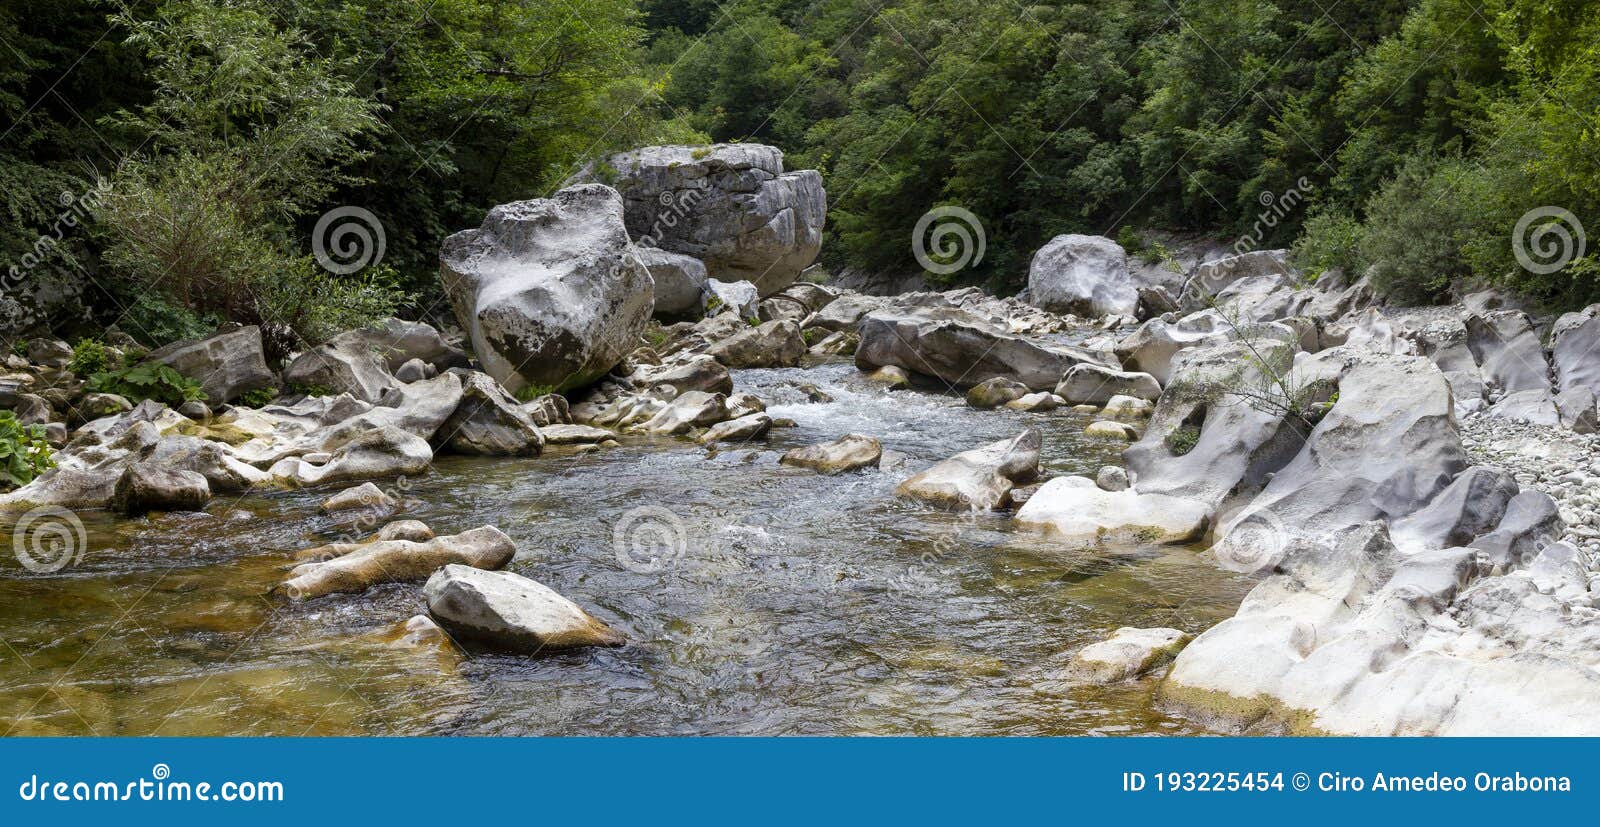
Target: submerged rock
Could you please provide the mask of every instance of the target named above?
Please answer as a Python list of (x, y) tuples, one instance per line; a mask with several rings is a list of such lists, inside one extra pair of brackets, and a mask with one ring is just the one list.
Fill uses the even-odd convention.
[(921, 500), (948, 509), (992, 510), (1009, 503), (1009, 492), (1017, 485), (1032, 482), (1038, 475), (1042, 437), (1038, 431), (1029, 429), (1016, 437), (960, 453), (902, 482), (896, 489), (896, 494)]
[(540, 583), (512, 572), (491, 572), (460, 565), (445, 565), (430, 577), (423, 590), (431, 617), (454, 636), (505, 651), (530, 654), (589, 646), (622, 646), (627, 639), (568, 599)]
[(1140, 628), (1124, 627), (1119, 629), (1108, 639), (1085, 647), (1072, 660), (1071, 669), (1075, 676), (1093, 683), (1107, 684), (1120, 682), (1147, 674), (1171, 662), (1193, 637), (1180, 630), (1168, 628)]
[(279, 586), (279, 591), (293, 599), (302, 600), (339, 592), (359, 592), (381, 583), (421, 581), (449, 563), (459, 568), (498, 569), (510, 562), (516, 551), (515, 543), (497, 528), (484, 526), (464, 532), (423, 541), (387, 540), (351, 545), (346, 553), (325, 561), (305, 563), (294, 568), (285, 582)]
[(809, 468), (825, 474), (836, 474), (860, 469), (877, 465), (882, 456), (882, 445), (877, 439), (855, 434), (849, 434), (832, 441), (790, 450), (781, 457), (780, 464)]

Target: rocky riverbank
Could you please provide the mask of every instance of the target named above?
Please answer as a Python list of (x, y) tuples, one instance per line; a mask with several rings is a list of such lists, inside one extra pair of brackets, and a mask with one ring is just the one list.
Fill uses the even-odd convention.
[[(627, 155), (619, 188), (580, 183), (548, 199), (504, 205), (444, 247), (441, 272), (461, 326), (460, 336), (394, 319), (308, 349), (276, 376), (262, 361), (260, 332), (245, 327), (150, 354), (205, 386), (212, 405), (172, 407), (93, 394), (65, 368), (66, 344), (40, 339), (8, 363), (0, 402), (51, 428), (57, 467), (0, 499), (0, 509), (113, 509), (130, 515), (205, 509), (215, 496), (314, 487), (333, 496), (323, 509), (381, 505), (385, 492), (334, 489), (425, 473), (438, 456), (531, 457), (546, 451), (608, 451), (630, 438), (671, 439), (708, 459), (757, 447), (793, 422), (770, 412), (771, 401), (735, 388), (735, 371), (781, 369), (850, 356), (863, 376), (896, 394), (947, 394), (986, 416), (1087, 417), (1081, 437), (1126, 449), (1098, 474), (1051, 474), (1061, 452), (1031, 426), (1000, 440), (950, 445), (942, 460), (923, 465), (884, 447), (893, 434), (841, 432), (768, 458), (774, 472), (886, 476), (915, 521), (950, 512), (980, 512), (1067, 555), (1200, 543), (1213, 565), (1260, 579), (1233, 617), (1210, 628), (1125, 629), (1063, 670), (1079, 682), (1156, 681), (1157, 702), (1223, 731), (1373, 734), (1600, 734), (1600, 502), (1595, 495), (1600, 308), (1539, 320), (1486, 293), (1449, 308), (1385, 308), (1366, 283), (1333, 272), (1310, 281), (1275, 250), (1163, 268), (1139, 267), (1110, 239), (1063, 235), (1039, 252), (1025, 296), (999, 299), (972, 288), (878, 297), (797, 279), (816, 253), (822, 192), (763, 148), (733, 147), (694, 156), (666, 147)], [(518, 550), (494, 525), (436, 537), (427, 526), (396, 523), (285, 560), (281, 599), (331, 600), (393, 582), (424, 590), (433, 622), (473, 647), (515, 652), (622, 643), (628, 636), (538, 582), (502, 570)], [(746, 234), (655, 233), (667, 193), (697, 220), (748, 218)], [(242, 397), (267, 386), (304, 389), (253, 407)], [(819, 403), (828, 395), (812, 386), (794, 390)], [(668, 238), (671, 250), (639, 246)]]

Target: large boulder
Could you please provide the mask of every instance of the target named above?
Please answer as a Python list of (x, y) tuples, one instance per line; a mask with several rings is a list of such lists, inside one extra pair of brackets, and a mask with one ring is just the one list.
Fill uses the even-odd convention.
[(1208, 260), (1196, 266), (1190, 273), (1179, 297), (1186, 310), (1197, 310), (1208, 306), (1232, 285), (1243, 280), (1292, 275), (1293, 271), (1288, 264), (1288, 250), (1257, 250)]
[(403, 364), (418, 359), (438, 371), (467, 367), (470, 362), (465, 352), (451, 344), (432, 325), (390, 317), (354, 332), (365, 339), (373, 352), (383, 358), (389, 371), (398, 371)]
[(267, 472), (274, 482), (292, 487), (418, 474), (427, 469), (434, 456), (427, 439), (393, 426), (377, 426), (343, 434), (341, 442), (323, 446), (330, 452), (314, 461), (310, 456), (285, 458), (273, 464)]
[(463, 395), (457, 408), (436, 431), (439, 443), (458, 453), (497, 456), (517, 456), (538, 454), (542, 450), (543, 441), (540, 431), (527, 411), (491, 377), (481, 372), (457, 370), (462, 382)]
[(658, 318), (674, 319), (700, 313), (708, 279), (707, 271), (704, 264), (696, 258), (648, 246), (636, 246), (636, 255), (649, 272), (654, 282), (654, 302), (653, 315)]
[(764, 368), (797, 366), (807, 350), (799, 325), (791, 321), (769, 321), (754, 327), (748, 327), (712, 345), (706, 352), (729, 368)]
[(386, 355), (377, 349), (367, 335), (360, 331), (347, 331), (300, 354), (284, 369), (283, 378), (291, 390), (304, 390), (319, 395), (349, 394), (356, 399), (365, 402), (374, 402), (400, 384), (389, 369)]
[(1051, 479), (1038, 489), (1015, 514), (1017, 524), (1040, 529), (1053, 540), (1074, 548), (1093, 547), (1108, 543), (1182, 543), (1197, 539), (1205, 530), (1211, 518), (1212, 508), (1207, 504), (1196, 500), (1160, 494), (1141, 494), (1134, 490), (1106, 491), (1086, 477), (1068, 476)]
[(1552, 393), (1548, 364), (1539, 337), (1526, 313), (1515, 310), (1501, 310), (1482, 315), (1466, 316), (1467, 344), (1480, 366), (1484, 379), (1507, 394), (1528, 391), (1540, 391), (1547, 395)]
[(276, 376), (266, 366), (260, 329), (253, 325), (204, 339), (174, 342), (150, 352), (148, 358), (170, 366), (186, 377), (199, 382), (208, 400), (214, 405), (232, 401), (243, 393), (273, 386)]
[(920, 500), (951, 510), (990, 510), (1008, 504), (1010, 492), (1016, 485), (1032, 482), (1038, 475), (1042, 438), (1037, 430), (1030, 429), (1015, 437), (960, 453), (902, 482), (896, 489), (896, 494)]
[(1600, 395), (1600, 304), (1593, 304), (1581, 311), (1564, 314), (1557, 320), (1551, 332), (1552, 354), (1559, 389), (1565, 391), (1582, 386)]
[(491, 208), (480, 228), (454, 234), (445, 240), (440, 255), (443, 287), (485, 370), (513, 393), (531, 385), (562, 391), (588, 385), (608, 372), (635, 348), (654, 307), (653, 280), (637, 255), (623, 224), (623, 199), (610, 187), (591, 184), (563, 189), (552, 198), (516, 202)]
[(139, 462), (128, 466), (115, 486), (112, 504), (117, 511), (136, 515), (151, 511), (200, 511), (212, 496), (207, 479), (196, 472), (169, 468), (153, 462)]
[(1069, 368), (1054, 393), (1070, 404), (1086, 404), (1103, 405), (1115, 396), (1127, 396), (1152, 401), (1159, 399), (1161, 395), (1161, 386), (1151, 374), (1138, 372), (1120, 371), (1094, 364), (1080, 364)]
[(1337, 400), (1315, 426), (1294, 458), (1276, 471), (1259, 495), (1220, 529), (1216, 557), (1226, 567), (1252, 572), (1271, 569), (1290, 548), (1290, 541), (1304, 536), (1322, 541), (1352, 527), (1373, 521), (1395, 522), (1422, 509), (1468, 466), (1456, 424), (1449, 387), (1439, 369), (1424, 358), (1374, 354), (1340, 347), (1308, 358), (1300, 367), (1309, 372), (1336, 367)]
[[(1259, 488), (1277, 468), (1289, 461), (1301, 447), (1310, 427), (1289, 412), (1290, 394), (1309, 405), (1329, 398), (1334, 390), (1327, 380), (1339, 370), (1332, 363), (1317, 369), (1306, 362), (1307, 356), (1292, 362), (1293, 346), (1281, 341), (1248, 342), (1226, 340), (1181, 351), (1174, 359), (1171, 378), (1141, 439), (1122, 455), (1140, 493), (1183, 497), (1216, 506), (1237, 489)], [(1289, 392), (1282, 391), (1273, 378), (1276, 374), (1290, 383)]]
[(860, 343), (855, 354), (856, 365), (866, 373), (890, 364), (918, 374), (935, 377), (955, 387), (970, 387), (996, 377), (1012, 379), (1034, 390), (1053, 390), (1069, 367), (1083, 363), (1105, 363), (1098, 355), (1079, 348), (1044, 345), (1004, 332), (968, 312), (949, 308), (933, 307), (883, 310), (868, 314), (860, 323)]
[(529, 654), (588, 646), (621, 646), (627, 639), (568, 599), (538, 582), (510, 572), (491, 572), (472, 567), (452, 564), (439, 569), (428, 580), (423, 591), (431, 617), (454, 636), (500, 650)]
[(791, 285), (819, 253), (827, 203), (820, 173), (814, 170), (784, 172), (783, 153), (775, 147), (757, 144), (719, 144), (711, 146), (654, 146), (609, 156), (604, 165), (610, 181), (625, 198), (627, 229), (638, 242), (702, 260), (710, 277), (724, 281), (748, 280), (756, 284), (764, 297)]
[(1582, 566), (1575, 564), (1575, 548), (1555, 542), (1529, 554), (1525, 570), (1502, 572), (1482, 565), (1475, 549), (1458, 547), (1407, 551), (1395, 547), (1380, 519), (1319, 536), (1290, 535), (1271, 573), (1245, 599), (1236, 616), (1202, 634), (1181, 652), (1161, 688), (1164, 700), (1219, 728), (1247, 728), (1251, 733), (1484, 736), (1592, 736), (1600, 732), (1600, 628)]
[(1069, 234), (1057, 236), (1035, 253), (1029, 268), (1028, 296), (1031, 303), (1045, 310), (1095, 318), (1112, 315), (1134, 315), (1138, 307), (1139, 293), (1129, 275), (1126, 251), (1115, 242), (1105, 237)]

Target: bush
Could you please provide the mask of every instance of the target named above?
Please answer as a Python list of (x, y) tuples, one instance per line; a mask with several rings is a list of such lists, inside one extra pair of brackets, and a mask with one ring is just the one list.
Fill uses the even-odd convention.
[[(1457, 159), (1439, 160), (1417, 155), (1406, 162), (1394, 179), (1368, 203), (1366, 225), (1359, 244), (1360, 259), (1372, 262), (1374, 287), (1391, 298), (1407, 304), (1426, 304), (1444, 298), (1451, 284), (1473, 275), (1464, 250), (1477, 237), (1497, 235), (1478, 226), (1484, 219), (1478, 198), (1482, 178), (1471, 163)], [(1505, 235), (1498, 234), (1497, 243), (1505, 244)]]
[(1200, 434), (1200, 429), (1192, 425), (1182, 425), (1167, 435), (1164, 440), (1164, 444), (1174, 456), (1183, 456), (1190, 452), (1197, 444)]
[(89, 391), (116, 394), (136, 403), (149, 399), (175, 407), (189, 401), (204, 400), (206, 396), (199, 383), (184, 376), (170, 366), (157, 362), (146, 362), (134, 366), (93, 374), (87, 384)]
[(45, 438), (45, 428), (39, 425), (21, 425), (12, 411), (0, 411), (0, 489), (8, 489), (25, 485), (45, 470), (54, 467), (53, 452)]
[(1306, 278), (1312, 281), (1331, 269), (1339, 269), (1352, 281), (1359, 278), (1366, 266), (1361, 258), (1359, 247), (1363, 231), (1361, 224), (1352, 216), (1345, 212), (1334, 210), (1317, 212), (1308, 218), (1304, 226), (1304, 233), (1294, 244), (1291, 253), (1294, 264), (1306, 273)]
[(239, 405), (252, 408), (260, 408), (272, 403), (279, 396), (279, 390), (275, 387), (270, 387), (243, 392), (237, 399)]
[(527, 403), (535, 400), (541, 397), (555, 392), (555, 386), (551, 385), (527, 385), (518, 390), (513, 396), (520, 402)]
[(73, 355), (67, 369), (78, 376), (89, 376), (107, 371), (111, 366), (110, 353), (103, 343), (94, 339), (85, 338), (79, 340), (73, 351)]

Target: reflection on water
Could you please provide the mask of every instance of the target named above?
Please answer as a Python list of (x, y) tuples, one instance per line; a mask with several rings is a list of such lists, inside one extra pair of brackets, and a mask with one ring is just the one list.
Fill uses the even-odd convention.
[[(83, 514), (91, 546), (82, 560), (59, 572), (36, 575), (5, 554), (0, 563), (0, 728), (12, 734), (986, 734), (1189, 733), (1196, 727), (1151, 708), (1152, 681), (1107, 688), (1074, 686), (1060, 678), (1069, 654), (1119, 626), (1169, 625), (1197, 632), (1233, 612), (1248, 585), (1180, 548), (1129, 548), (1110, 553), (1065, 552), (1036, 536), (1012, 531), (1004, 515), (947, 515), (892, 497), (893, 486), (910, 471), (824, 477), (776, 464), (783, 449), (855, 432), (876, 436), (916, 467), (1035, 425), (1045, 433), (1045, 465), (1051, 473), (1093, 473), (1122, 447), (1084, 439), (1079, 415), (971, 411), (950, 395), (881, 392), (842, 363), (804, 369), (744, 371), (737, 382), (798, 423), (766, 441), (709, 452), (685, 440), (623, 438), (623, 447), (585, 456), (564, 448), (527, 460), (440, 457), (432, 473), (409, 482), (410, 516), (443, 533), (496, 524), (520, 544), (512, 569), (553, 586), (631, 637), (629, 647), (528, 658), (475, 653), (465, 659), (394, 644), (394, 627), (425, 609), (418, 584), (398, 584), (292, 605), (267, 595), (296, 551), (349, 530), (316, 509), (328, 489), (215, 500), (205, 513), (122, 520), (100, 513)], [(685, 543), (648, 566), (617, 551), (612, 527), (639, 506), (660, 506), (676, 516)], [(834, 400), (812, 404), (795, 384), (813, 382)]]

